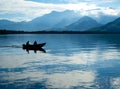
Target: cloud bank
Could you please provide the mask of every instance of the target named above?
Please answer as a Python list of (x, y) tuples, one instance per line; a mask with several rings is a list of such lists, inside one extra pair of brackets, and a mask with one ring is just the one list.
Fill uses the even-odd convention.
[[(99, 16), (99, 14), (113, 15), (120, 15), (120, 7), (114, 8), (102, 6), (101, 5), (103, 3), (103, 0), (100, 1), (102, 2), (95, 0), (94, 1), (93, 3), (93, 0), (59, 0), (55, 2), (54, 1), (56, 0), (33, 0), (35, 1), (29, 0), (3, 0), (1, 1), (0, 2), (0, 19), (7, 19), (15, 21), (23, 21), (23, 20), (27, 21), (32, 20), (32, 19), (43, 15), (51, 12), (52, 11), (56, 11), (73, 10), (78, 12), (82, 15), (90, 15)], [(105, 3), (111, 3), (115, 0), (107, 0), (105, 1), (104, 2)]]

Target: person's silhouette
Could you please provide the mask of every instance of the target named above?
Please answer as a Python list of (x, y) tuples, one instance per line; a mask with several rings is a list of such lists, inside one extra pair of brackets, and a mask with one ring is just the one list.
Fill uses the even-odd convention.
[(27, 40), (26, 45), (29, 45), (29, 41), (28, 42)]
[(34, 45), (37, 45), (37, 42), (35, 40)]

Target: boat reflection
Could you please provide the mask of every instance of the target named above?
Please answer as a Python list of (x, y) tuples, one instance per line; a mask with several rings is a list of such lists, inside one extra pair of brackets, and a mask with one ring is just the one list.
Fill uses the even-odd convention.
[(23, 47), (23, 50), (26, 50), (29, 55), (29, 51), (34, 51), (34, 53), (37, 53), (37, 51), (42, 51), (40, 52), (46, 53), (46, 50), (42, 48), (36, 49), (24, 49)]

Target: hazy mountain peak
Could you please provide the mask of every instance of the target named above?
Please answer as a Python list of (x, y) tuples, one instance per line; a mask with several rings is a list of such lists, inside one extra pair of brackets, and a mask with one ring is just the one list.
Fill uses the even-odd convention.
[(84, 31), (90, 28), (100, 26), (99, 22), (98, 24), (97, 21), (91, 18), (92, 17), (85, 16), (81, 18), (77, 21), (73, 23), (68, 26), (67, 27), (67, 28), (81, 31)]
[(9, 20), (3, 19), (1, 20), (0, 21), (0, 22), (4, 22), (2, 23), (7, 22), (14, 22)]
[(102, 32), (100, 31), (105, 32), (120, 32), (120, 17), (115, 20), (104, 25), (100, 27), (90, 29), (87, 31), (95, 31)]
[(113, 22), (115, 22), (120, 23), (120, 17), (118, 18)]
[(89, 21), (92, 21), (97, 22), (97, 21), (90, 17), (86, 16), (83, 17), (78, 20), (81, 22), (85, 21), (83, 22), (87, 21), (85, 22)]
[[(55, 11), (52, 11), (52, 12), (36, 18), (28, 22), (14, 22), (7, 20), (0, 20), (0, 29), (21, 30), (26, 30), (30, 31), (39, 30), (44, 30), (54, 28), (62, 28), (66, 27), (71, 30), (84, 31), (91, 28), (96, 27), (101, 25), (98, 22), (92, 18), (88, 16), (85, 16), (81, 18), (81, 16), (77, 13), (72, 10), (66, 10), (64, 11), (59, 12)], [(116, 23), (120, 24), (119, 23), (120, 19), (120, 18), (116, 19)], [(55, 29), (58, 30), (60, 29)]]

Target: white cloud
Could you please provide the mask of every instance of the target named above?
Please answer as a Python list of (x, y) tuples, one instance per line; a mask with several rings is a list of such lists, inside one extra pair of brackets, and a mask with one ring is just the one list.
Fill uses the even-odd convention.
[[(75, 10), (83, 13), (80, 14), (84, 15), (87, 15), (92, 14), (96, 15), (100, 12), (104, 12), (103, 13), (111, 15), (111, 14), (116, 15), (118, 15), (120, 13), (120, 9), (119, 11), (117, 10), (112, 9), (98, 6), (94, 3), (93, 4), (89, 4), (86, 2), (80, 2), (78, 3), (79, 0), (70, 0), (70, 2), (75, 2), (77, 3), (60, 4), (40, 3), (31, 1), (19, 0), (10, 0), (12, 1), (7, 0), (3, 0), (1, 1), (0, 2), (0, 14), (4, 15), (4, 17), (0, 17), (1, 18), (6, 18), (5, 16), (8, 14), (13, 14), (13, 15), (17, 13), (23, 14), (24, 15), (23, 17), (19, 17), (19, 15), (14, 17), (12, 16), (11, 18), (7, 18), (7, 19), (16, 20), (30, 20), (39, 16), (41, 16), (45, 14), (49, 13), (54, 10), (55, 11), (63, 11), (67, 9), (68, 10)], [(111, 0), (106, 0), (109, 1), (113, 1)], [(96, 9), (98, 10), (93, 10)]]
[(116, 15), (120, 14), (120, 10), (116, 9), (118, 10), (116, 10), (109, 8), (104, 8), (106, 9), (102, 9), (102, 11), (104, 14), (111, 15)]

